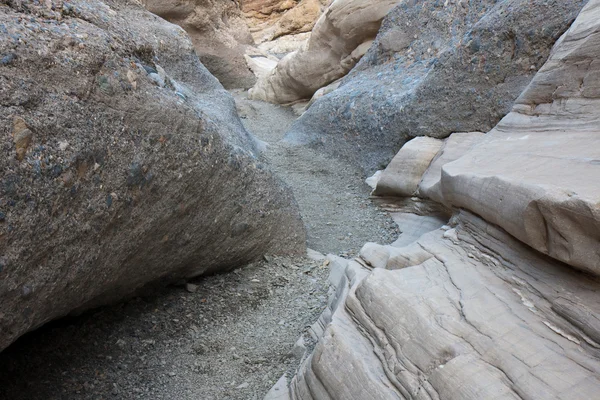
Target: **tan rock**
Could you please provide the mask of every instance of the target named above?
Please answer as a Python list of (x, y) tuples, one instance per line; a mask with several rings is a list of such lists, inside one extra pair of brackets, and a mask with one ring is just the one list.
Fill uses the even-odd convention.
[(259, 80), (248, 95), (254, 99), (284, 104), (311, 97), (317, 90), (342, 77), (350, 70), (366, 50), (366, 43), (375, 38), (382, 20), (387, 13), (400, 0), (335, 0), (318, 20), (314, 27), (308, 44), (296, 52), (282, 59), (273, 73), (268, 77)]
[(283, 36), (290, 35), (296, 35), (301, 33), (310, 32), (318, 19), (329, 4), (331, 0), (256, 0), (244, 0), (242, 3), (242, 9), (247, 20), (254, 39), (256, 43), (261, 43), (268, 42)]
[(226, 88), (250, 88), (256, 80), (254, 74), (248, 69), (244, 56), (247, 46), (255, 44), (247, 26), (240, 7), (236, 1), (204, 0), (188, 0), (184, 1), (170, 0), (141, 0), (148, 10), (181, 27), (190, 35), (196, 51), (202, 62), (220, 81)]
[(377, 196), (400, 196), (409, 197), (414, 195), (417, 190), (422, 177), (433, 159), (441, 148), (443, 144), (442, 140), (426, 137), (418, 137), (406, 143), (382, 173), (373, 194)]
[(502, 227), (517, 238), (541, 252), (576, 267), (600, 275), (600, 184), (600, 127), (598, 120), (600, 113), (600, 12), (600, 1), (590, 1), (576, 21), (556, 45), (549, 59), (517, 101), (512, 112), (503, 119), (494, 130), (485, 135), (484, 140), (463, 157), (443, 167), (441, 187), (445, 200), (454, 206), (465, 208)]
[(22, 117), (15, 117), (13, 123), (13, 139), (15, 146), (16, 152), (16, 156), (17, 160), (22, 161), (24, 158), (33, 138), (33, 134)]
[(444, 202), (440, 187), (443, 165), (453, 161), (461, 157), (482, 140), (484, 134), (479, 132), (471, 132), (469, 133), (454, 133), (448, 138), (444, 140), (444, 144), (423, 175), (419, 184), (418, 193), (420, 197), (427, 198), (440, 203)]
[(291, 9), (282, 16), (274, 27), (275, 28), (269, 40), (272, 40), (282, 36), (286, 35), (310, 32), (321, 15), (323, 10), (323, 5), (321, 0), (301, 0), (297, 6)]

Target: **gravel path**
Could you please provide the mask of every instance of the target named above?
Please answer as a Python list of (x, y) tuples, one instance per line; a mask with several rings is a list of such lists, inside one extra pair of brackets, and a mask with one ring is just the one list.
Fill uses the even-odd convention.
[[(0, 399), (22, 400), (83, 399), (203, 399), (260, 400), (284, 372), (293, 372), (299, 361), (293, 344), (318, 317), (324, 307), (329, 289), (326, 283), (328, 269), (320, 263), (304, 258), (267, 258), (263, 261), (226, 274), (198, 279), (192, 286), (170, 286), (116, 305), (95, 310), (82, 316), (53, 322), (23, 337), (0, 355)], [(262, 140), (270, 143), (265, 155), (275, 172), (293, 188), (309, 232), (309, 246), (322, 252), (352, 255), (367, 241), (390, 242), (398, 235), (391, 218), (368, 201), (369, 191), (358, 171), (349, 166), (301, 147), (289, 147), (279, 142), (295, 117), (289, 109), (244, 99), (244, 93), (234, 93), (246, 127)]]
[(366, 242), (391, 243), (398, 237), (397, 228), (388, 214), (375, 206), (369, 199), (371, 188), (364, 183), (364, 177), (359, 169), (351, 165), (303, 146), (292, 146), (281, 141), (292, 123), (297, 117), (291, 109), (258, 101), (247, 100), (246, 92), (233, 92), (237, 105), (238, 111), (246, 128), (261, 140), (269, 143), (265, 156), (273, 171), (290, 185), (299, 204), (308, 233), (308, 247), (324, 253), (340, 253), (355, 254)]

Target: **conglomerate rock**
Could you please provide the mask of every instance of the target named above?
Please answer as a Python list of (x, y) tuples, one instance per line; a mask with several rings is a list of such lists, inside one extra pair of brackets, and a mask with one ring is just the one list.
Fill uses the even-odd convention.
[[(510, 110), (512, 104), (546, 60), (554, 43), (574, 20), (586, 0), (508, 0), (442, 1), (426, 0), (417, 2), (403, 2), (391, 11), (385, 19), (374, 43), (366, 54), (335, 91), (317, 101), (293, 126), (286, 138), (291, 142), (309, 144), (322, 148), (329, 153), (359, 163), (368, 174), (386, 165), (406, 141), (417, 136), (446, 137), (453, 132), (488, 131)], [(272, 86), (282, 93), (287, 92), (279, 87), (295, 84), (295, 79), (303, 79), (302, 68), (313, 68), (319, 72), (318, 63), (312, 61), (296, 66), (285, 77), (280, 72), (282, 83), (271, 77)], [(300, 95), (312, 95), (309, 90)]]
[[(600, 189), (600, 87), (600, 0), (590, 0), (566, 34), (558, 41), (549, 58), (516, 103), (512, 111), (488, 134), (471, 133), (450, 137), (424, 173), (415, 194), (422, 196), (432, 193), (434, 199), (455, 210), (447, 226), (432, 229), (411, 243), (405, 242), (384, 246), (368, 243), (353, 261), (331, 257), (331, 279), (337, 286), (328, 308), (313, 329), (319, 340), (312, 355), (307, 357), (286, 391), (280, 382), (277, 398), (271, 393), (269, 399), (568, 399), (595, 399), (600, 391)], [(418, 204), (429, 200), (406, 197), (400, 200), (399, 214), (419, 215)], [(399, 152), (418, 165), (424, 160), (412, 152)], [(398, 183), (407, 181), (401, 171), (397, 171)]]
[(257, 141), (242, 128), (233, 99), (199, 62), (191, 42), (183, 30), (150, 13), (134, 2), (123, 0), (77, 0), (69, 2), (5, 1), (0, 4), (0, 278), (0, 350), (22, 334), (54, 318), (119, 299), (154, 281), (163, 282), (226, 270), (254, 260), (266, 253), (303, 253), (306, 234), (291, 192), (257, 160)]

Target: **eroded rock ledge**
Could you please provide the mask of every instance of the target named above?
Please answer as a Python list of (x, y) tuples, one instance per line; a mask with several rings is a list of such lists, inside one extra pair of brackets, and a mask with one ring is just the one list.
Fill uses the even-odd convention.
[(561, 263), (542, 256), (516, 240), (502, 230), (467, 212), (461, 212), (453, 221), (454, 228), (446, 227), (424, 235), (412, 245), (394, 249), (386, 268), (371, 268), (364, 262), (331, 258), (338, 290), (332, 301), (333, 314), (324, 333), (311, 357), (307, 359), (290, 385), (289, 399), (427, 399), (540, 398), (588, 399), (594, 397), (599, 388), (600, 354), (600, 303), (596, 294), (599, 278), (578, 272)]
[[(360, 257), (350, 260), (329, 256), (333, 265), (331, 279), (337, 288), (325, 313), (313, 329), (319, 341), (312, 355), (307, 358), (287, 388), (283, 381), (268, 394), (267, 399), (548, 399), (588, 399), (597, 397), (600, 387), (600, 238), (600, 188), (596, 183), (600, 177), (600, 124), (600, 0), (591, 0), (554, 48), (549, 58), (507, 116), (490, 132), (453, 135), (443, 143), (406, 147), (379, 177), (386, 195), (402, 196), (399, 219), (410, 222), (409, 235), (422, 235), (416, 240), (385, 246), (369, 243), (362, 249)], [(436, 229), (429, 210), (416, 205), (433, 200), (455, 214), (446, 225)]]

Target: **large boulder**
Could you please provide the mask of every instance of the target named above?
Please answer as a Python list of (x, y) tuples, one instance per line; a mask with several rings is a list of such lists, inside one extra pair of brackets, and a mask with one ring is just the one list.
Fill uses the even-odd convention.
[[(550, 399), (595, 399), (600, 391), (600, 251), (600, 161), (600, 125), (600, 0), (591, 0), (553, 50), (550, 57), (515, 104), (513, 110), (489, 134), (462, 134), (447, 142), (425, 172), (416, 193), (422, 196), (433, 192), (435, 199), (456, 210), (447, 225), (423, 234), (414, 242), (401, 247), (368, 243), (354, 261), (331, 257), (331, 280), (338, 286), (325, 313), (312, 331), (320, 338), (312, 355), (306, 359), (280, 399)], [(406, 151), (404, 160), (420, 165), (422, 158)], [(405, 198), (401, 204), (427, 201)]]
[(168, 282), (205, 273), (213, 273), (240, 266), (267, 253), (299, 253), (304, 250), (305, 233), (292, 192), (271, 174), (268, 168), (257, 160), (257, 142), (242, 128), (233, 99), (199, 62), (190, 39), (181, 28), (151, 14), (131, 0), (78, 0), (70, 2), (11, 1), (0, 4), (0, 271), (0, 350), (6, 347), (20, 335), (52, 319), (122, 298), (152, 281)]
[(334, 0), (319, 19), (313, 29), (309, 41), (299, 50), (284, 57), (270, 75), (260, 79), (249, 92), (249, 98), (276, 103), (288, 103), (310, 98), (318, 89), (344, 76), (366, 52), (377, 33), (384, 17), (400, 0)]
[[(488, 131), (509, 111), (513, 103), (548, 57), (552, 45), (570, 25), (587, 0), (504, 0), (446, 1), (426, 0), (417, 2), (403, 2), (388, 14), (373, 45), (336, 91), (318, 100), (293, 126), (287, 136), (288, 141), (318, 146), (331, 154), (357, 162), (368, 173), (385, 166), (408, 139), (418, 136), (446, 137), (453, 132)], [(285, 80), (303, 78), (298, 65)]]
[(147, 9), (163, 18), (184, 28), (191, 38), (201, 62), (215, 75), (226, 88), (250, 88), (256, 81), (254, 74), (247, 68), (244, 55), (249, 46), (254, 45), (254, 41), (244, 18), (239, 2), (235, 1), (209, 0), (141, 0)]

